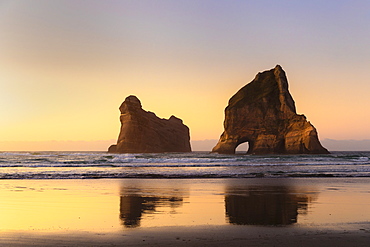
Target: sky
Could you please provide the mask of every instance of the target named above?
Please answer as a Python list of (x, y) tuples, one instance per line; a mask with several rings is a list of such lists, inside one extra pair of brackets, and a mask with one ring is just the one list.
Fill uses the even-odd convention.
[(223, 130), (224, 110), (230, 97), (254, 78), (257, 73), (281, 65), (287, 74), (290, 91), (295, 101), (298, 114), (305, 114), (310, 122), (317, 128), (320, 139), (347, 140), (359, 140), (370, 139), (370, 98), (370, 28), (370, 1), (352, 0), (301, 1), (243, 0), (172, 0), (105, 1), (85, 0), (0, 0), (0, 142), (19, 143), (18, 149), (27, 148), (23, 143), (55, 141), (61, 143), (115, 140), (118, 136), (120, 127), (118, 107), (128, 95), (136, 95), (140, 100), (144, 109), (154, 112), (161, 118), (168, 118), (172, 115), (180, 117), (189, 128), (192, 140), (218, 139)]

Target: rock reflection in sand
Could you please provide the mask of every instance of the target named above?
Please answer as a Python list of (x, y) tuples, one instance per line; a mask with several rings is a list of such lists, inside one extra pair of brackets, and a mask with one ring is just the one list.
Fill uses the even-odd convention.
[(166, 180), (151, 180), (144, 184), (141, 180), (130, 180), (130, 182), (122, 184), (120, 191), (120, 200), (119, 204), (120, 212), (119, 217), (122, 225), (126, 228), (178, 225), (220, 225), (224, 224), (247, 225), (290, 225), (298, 222), (298, 215), (303, 216), (307, 214), (309, 204), (318, 199), (318, 191), (305, 186), (296, 186), (292, 184), (279, 182), (248, 180), (229, 180), (222, 182), (182, 180), (178, 181)]
[(307, 214), (308, 204), (317, 199), (318, 193), (301, 191), (295, 190), (294, 187), (282, 186), (264, 186), (259, 186), (233, 187), (226, 188), (225, 203), (226, 216), (230, 224), (245, 225), (288, 225), (297, 223), (298, 214)]
[(183, 199), (180, 197), (169, 196), (167, 197), (148, 197), (136, 195), (127, 195), (120, 197), (120, 218), (122, 221), (124, 226), (130, 228), (136, 227), (140, 226), (140, 221), (143, 214), (151, 214), (156, 213), (156, 207), (169, 207), (173, 209), (182, 205)]
[[(157, 188), (137, 186), (139, 187), (133, 187), (121, 187), (120, 206), (120, 219), (123, 225), (128, 228), (132, 228), (139, 227), (142, 218), (146, 215), (159, 214), (164, 213), (171, 214), (175, 214), (177, 213), (176, 209), (181, 207), (183, 204), (183, 197), (185, 192), (180, 188), (174, 189), (170, 187), (165, 188), (161, 187)], [(169, 211), (165, 210), (169, 208)]]

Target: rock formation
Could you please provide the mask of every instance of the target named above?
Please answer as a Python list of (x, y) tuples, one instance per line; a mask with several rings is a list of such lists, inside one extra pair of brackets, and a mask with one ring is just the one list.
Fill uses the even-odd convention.
[(117, 144), (109, 147), (108, 152), (113, 153), (150, 153), (173, 152), (191, 152), (190, 142), (189, 129), (186, 125), (184, 125), (181, 119), (171, 116), (168, 120), (159, 118), (152, 112), (146, 111), (142, 109), (141, 103), (137, 97), (133, 96), (128, 96), (119, 108), (121, 113), (120, 117), (121, 127), (120, 133), (118, 139)]
[(242, 143), (248, 142), (249, 146), (248, 154), (325, 154), (330, 153), (320, 144), (316, 129), (311, 123), (307, 121), (305, 115), (297, 115), (294, 101), (288, 90), (288, 82), (284, 70), (278, 65), (273, 69), (257, 74), (254, 80), (242, 88), (230, 99), (225, 111), (224, 130), (217, 145), (213, 148), (212, 152), (227, 154), (234, 154), (237, 146)]

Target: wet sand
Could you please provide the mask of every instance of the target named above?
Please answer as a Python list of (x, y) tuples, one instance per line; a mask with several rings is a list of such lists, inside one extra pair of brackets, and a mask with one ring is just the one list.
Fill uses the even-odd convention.
[(307, 178), (283, 179), (171, 179), (75, 180), (0, 180), (0, 246), (226, 246), (368, 246), (370, 242), (370, 178)]
[(249, 227), (235, 226), (225, 227), (206, 226), (193, 228), (185, 227), (172, 228), (168, 227), (162, 227), (122, 233), (107, 233), (103, 234), (87, 232), (63, 232), (56, 234), (48, 233), (35, 234), (22, 232), (1, 234), (1, 246), (369, 246), (370, 236), (369, 226), (367, 230), (345, 231), (319, 230), (301, 228), (297, 229), (287, 228), (289, 229), (266, 227)]

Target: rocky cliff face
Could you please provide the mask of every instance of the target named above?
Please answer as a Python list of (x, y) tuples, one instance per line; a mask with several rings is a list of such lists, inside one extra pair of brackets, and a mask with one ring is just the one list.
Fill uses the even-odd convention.
[(182, 120), (173, 116), (168, 119), (162, 119), (157, 117), (153, 112), (149, 112), (142, 109), (141, 103), (137, 97), (133, 96), (128, 96), (120, 107), (121, 117), (120, 115), (121, 128), (117, 143), (117, 144), (109, 147), (108, 152), (115, 153), (150, 153), (173, 152), (191, 152), (189, 130), (187, 126), (183, 124)]
[(273, 69), (257, 74), (254, 80), (242, 88), (230, 99), (225, 111), (224, 130), (217, 145), (213, 148), (212, 152), (228, 154), (233, 154), (238, 145), (245, 142), (249, 142), (249, 148), (248, 153), (253, 154), (323, 154), (330, 153), (320, 144), (316, 129), (311, 123), (307, 121), (305, 115), (297, 115), (294, 101), (288, 90), (288, 83), (284, 70), (278, 65)]

